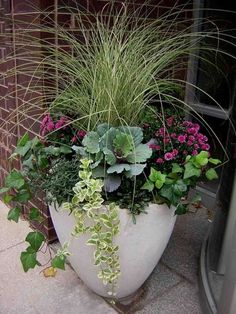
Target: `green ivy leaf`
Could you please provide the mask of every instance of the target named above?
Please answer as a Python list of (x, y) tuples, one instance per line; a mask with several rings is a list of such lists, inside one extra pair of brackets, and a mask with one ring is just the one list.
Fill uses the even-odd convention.
[(154, 188), (154, 183), (149, 180), (147, 180), (141, 188), (141, 189), (146, 190), (148, 190), (150, 193)]
[(90, 153), (95, 154), (99, 152), (100, 151), (99, 142), (100, 138), (97, 132), (92, 131), (88, 133), (87, 133), (84, 138), (82, 142), (82, 144), (86, 147), (86, 151)]
[(10, 174), (6, 177), (5, 182), (6, 187), (11, 188), (20, 189), (25, 183), (24, 177), (23, 176), (19, 171), (13, 170), (12, 170)]
[(187, 186), (184, 182), (183, 180), (179, 180), (173, 185), (172, 189), (173, 187), (173, 191), (176, 195), (180, 196), (184, 196), (183, 195), (187, 190)]
[(63, 255), (57, 255), (52, 259), (51, 264), (52, 267), (60, 269), (65, 270), (65, 265), (66, 257)]
[(36, 251), (38, 251), (45, 239), (45, 236), (40, 232), (36, 231), (34, 232), (30, 232), (27, 236), (25, 240), (25, 241), (30, 242), (28, 243), (32, 246), (30, 247)]
[(42, 169), (46, 168), (49, 164), (47, 157), (43, 155), (39, 155), (38, 158), (38, 166)]
[(178, 205), (175, 211), (175, 215), (182, 215), (186, 213), (187, 211), (187, 207), (188, 209), (187, 205), (183, 204), (178, 204)]
[(34, 168), (33, 163), (34, 156), (32, 154), (29, 158), (23, 161), (23, 166), (29, 168), (29, 169), (33, 169)]
[(156, 182), (156, 181), (158, 178), (158, 171), (153, 168), (151, 168), (151, 172), (150, 173), (149, 178), (152, 182)]
[(217, 165), (221, 163), (221, 160), (217, 159), (209, 158), (209, 162), (215, 165)]
[(31, 148), (32, 142), (30, 140), (29, 134), (26, 132), (20, 140), (18, 141), (17, 146), (13, 155), (11, 157), (11, 158), (15, 156), (14, 155), (15, 154), (22, 156), (25, 156), (27, 153)]
[(69, 146), (63, 145), (61, 146), (60, 147), (60, 153), (65, 154), (69, 154), (73, 151), (72, 150)]
[(184, 179), (186, 179), (194, 176), (199, 177), (201, 174), (201, 170), (193, 165), (191, 162), (189, 162), (185, 164)]
[(173, 185), (164, 185), (160, 191), (161, 192), (159, 192), (161, 196), (168, 200), (172, 205), (177, 206), (179, 203), (181, 198), (182, 197), (174, 193), (173, 189)]
[(12, 199), (13, 199), (13, 195), (7, 194), (5, 194), (3, 198), (3, 202), (6, 204), (9, 204)]
[(38, 209), (34, 207), (33, 206), (30, 210), (29, 215), (29, 219), (32, 220), (42, 222), (43, 220), (43, 218)]
[(9, 191), (11, 189), (8, 187), (4, 187), (0, 189), (0, 194), (3, 194)]
[(218, 177), (218, 175), (216, 171), (214, 170), (216, 169), (211, 168), (205, 172), (207, 173), (205, 174), (207, 179), (210, 180), (217, 179)]
[(161, 173), (161, 172), (156, 170), (153, 168), (151, 168), (151, 172), (149, 176), (149, 180), (150, 180), (155, 183), (156, 188), (160, 189), (163, 185), (164, 184), (166, 179), (166, 175)]
[(147, 159), (151, 157), (152, 153), (152, 151), (147, 144), (139, 144), (130, 155), (127, 156), (127, 161), (131, 163), (141, 163), (146, 162)]
[(22, 138), (18, 140), (17, 145), (18, 147), (22, 147), (25, 146), (25, 145), (30, 139), (28, 132), (27, 132), (21, 137)]
[(158, 178), (155, 183), (155, 187), (158, 189), (160, 189), (163, 185), (165, 182), (166, 175), (161, 173), (161, 172), (158, 174)]
[(27, 272), (30, 268), (34, 268), (37, 265), (39, 265), (39, 263), (36, 258), (36, 252), (31, 250), (27, 250), (27, 251), (22, 252), (20, 258), (24, 271)]
[(46, 154), (50, 156), (59, 156), (60, 154), (60, 149), (59, 147), (49, 146), (47, 147), (46, 147), (43, 149)]
[(31, 199), (31, 195), (29, 191), (25, 189), (21, 190), (13, 197), (13, 199), (14, 201), (19, 202), (24, 202), (22, 203), (29, 201)]
[(19, 220), (20, 215), (21, 211), (21, 208), (17, 207), (10, 209), (10, 211), (8, 213), (7, 219), (10, 220), (12, 220), (16, 222), (16, 224)]
[(206, 166), (208, 162), (209, 153), (206, 151), (202, 151), (197, 155), (196, 155), (194, 159), (195, 159), (197, 165), (199, 165), (201, 167)]
[(183, 172), (183, 168), (178, 165), (177, 163), (173, 163), (172, 166), (172, 173), (182, 173)]

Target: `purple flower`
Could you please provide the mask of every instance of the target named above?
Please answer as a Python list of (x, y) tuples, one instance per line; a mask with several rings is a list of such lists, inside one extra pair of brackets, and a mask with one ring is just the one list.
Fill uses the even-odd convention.
[(180, 143), (184, 143), (186, 140), (186, 135), (180, 135), (178, 136), (178, 140)]
[(198, 154), (197, 150), (193, 150), (192, 153), (193, 157), (194, 156)]
[(172, 160), (174, 157), (173, 153), (167, 152), (166, 154), (165, 152), (164, 159), (167, 161)]
[(176, 139), (177, 135), (176, 137), (176, 133), (172, 133), (170, 136), (172, 139)]
[(199, 147), (199, 145), (198, 144), (194, 144), (194, 149), (198, 149)]

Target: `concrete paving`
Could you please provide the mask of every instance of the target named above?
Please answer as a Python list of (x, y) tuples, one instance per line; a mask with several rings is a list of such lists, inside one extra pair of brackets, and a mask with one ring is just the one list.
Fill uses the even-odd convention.
[[(106, 301), (89, 290), (70, 267), (66, 265), (66, 271), (58, 271), (56, 277), (45, 278), (39, 269), (29, 270), (28, 273), (24, 273), (20, 262), (20, 252), (25, 249), (26, 245), (24, 239), (29, 230), (28, 223), (24, 221), (19, 221), (21, 223), (9, 222), (6, 217), (9, 209), (0, 202), (0, 297), (0, 314), (95, 314), (111, 314), (118, 313)], [(40, 256), (41, 263), (47, 262), (49, 256)]]
[[(139, 290), (130, 302), (126, 305), (118, 303), (112, 306), (88, 289), (68, 265), (65, 272), (59, 270), (55, 278), (45, 278), (39, 269), (30, 270), (25, 275), (19, 259), (20, 253), (26, 246), (24, 239), (29, 230), (28, 223), (23, 220), (18, 224), (6, 220), (8, 208), (0, 202), (0, 314), (107, 314), (121, 313), (130, 314), (202, 314), (198, 294), (198, 270), (200, 250), (201, 245), (209, 226), (207, 209), (201, 208), (193, 213), (178, 217), (172, 236), (161, 260), (147, 281)], [(48, 256), (40, 256), (42, 264), (48, 260)]]

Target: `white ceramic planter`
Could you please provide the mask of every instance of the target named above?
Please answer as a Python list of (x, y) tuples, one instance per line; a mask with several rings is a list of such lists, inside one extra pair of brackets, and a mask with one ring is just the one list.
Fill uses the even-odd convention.
[[(141, 286), (151, 273), (161, 257), (171, 235), (175, 223), (174, 208), (169, 208), (165, 205), (150, 204), (146, 209), (149, 214), (141, 214), (136, 217), (136, 224), (133, 224), (131, 214), (125, 209), (120, 209), (119, 213), (120, 219), (120, 234), (115, 238), (115, 242), (119, 245), (119, 253), (121, 270), (121, 274), (119, 278), (116, 298), (121, 299), (130, 296)], [(98, 294), (102, 296), (108, 297), (106, 288), (97, 276), (99, 268), (93, 264), (94, 262), (93, 256), (94, 250), (94, 246), (87, 246), (86, 243), (88, 236), (82, 235), (77, 239), (73, 238), (69, 247), (71, 255), (69, 258), (70, 263), (78, 275), (89, 288)], [(62, 245), (72, 237), (70, 235), (74, 225), (74, 217), (66, 212), (60, 210), (56, 211), (54, 207), (49, 207), (54, 226), (60, 242)]]

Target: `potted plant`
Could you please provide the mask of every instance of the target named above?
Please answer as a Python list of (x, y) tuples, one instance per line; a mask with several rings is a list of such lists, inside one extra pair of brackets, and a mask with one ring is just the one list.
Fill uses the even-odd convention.
[[(166, 127), (154, 119), (140, 127), (121, 126), (113, 127), (105, 123), (98, 126), (95, 131), (86, 132), (66, 126), (66, 119), (62, 117), (56, 122), (48, 113), (42, 121), (41, 131), (45, 136), (48, 131), (55, 131), (42, 141), (37, 137), (31, 140), (27, 134), (19, 141), (15, 152), (12, 157), (21, 156), (23, 172), (13, 170), (6, 178), (6, 185), (1, 192), (5, 192), (5, 202), (13, 201), (24, 202), (30, 199), (34, 191), (40, 188), (46, 192), (52, 219), (59, 239), (63, 247), (51, 261), (51, 267), (64, 269), (66, 256), (81, 278), (92, 290), (101, 295), (121, 299), (134, 293), (148, 277), (158, 262), (169, 240), (177, 215), (186, 213), (188, 204), (186, 197), (190, 187), (194, 187), (201, 176), (211, 180), (218, 177), (214, 168), (221, 162), (210, 157), (208, 139), (201, 133), (199, 124), (184, 120), (179, 116), (166, 116)], [(45, 240), (42, 233), (35, 231), (28, 234), (26, 240), (30, 245), (20, 256), (25, 271), (39, 264), (36, 254)], [(9, 211), (8, 219), (18, 221), (21, 209), (17, 206)], [(39, 212), (36, 208), (32, 208), (28, 218), (35, 220), (41, 220)]]
[[(17, 147), (11, 158), (21, 158), (22, 171), (13, 169), (5, 181), (5, 187), (1, 189), (6, 203), (12, 201), (25, 204), (39, 190), (45, 191), (53, 222), (62, 246), (51, 262), (52, 271), (56, 268), (64, 269), (67, 257), (84, 282), (99, 295), (120, 299), (132, 294), (142, 285), (158, 262), (167, 244), (174, 226), (176, 215), (186, 213), (188, 205), (187, 196), (189, 190), (203, 176), (210, 180), (217, 178), (216, 168), (221, 162), (211, 157), (207, 137), (201, 133), (199, 124), (184, 120), (183, 80), (176, 78), (184, 65), (184, 57), (195, 52), (197, 43), (204, 37), (202, 33), (192, 34), (189, 27), (179, 27), (178, 13), (170, 13), (174, 27), (170, 29), (169, 21), (166, 17), (148, 22), (121, 9), (112, 21), (103, 19), (102, 15), (95, 16), (96, 23), (90, 22), (91, 34), (83, 33), (83, 43), (75, 35), (59, 27), (59, 37), (73, 47), (74, 53), (45, 43), (48, 55), (42, 62), (48, 81), (57, 73), (57, 87), (44, 87), (49, 104), (40, 126), (41, 137), (32, 138), (26, 133), (18, 142)], [(38, 265), (37, 253), (45, 241), (44, 235), (37, 230), (27, 235), (28, 248), (21, 254), (21, 261), (25, 271)], [(18, 221), (22, 208), (18, 205), (9, 211), (8, 219)], [(42, 218), (37, 208), (31, 208), (28, 218), (42, 223)], [(24, 62), (19, 71), (26, 69), (28, 74), (35, 74)], [(36, 104), (24, 103), (24, 113)], [(32, 42), (32, 36), (26, 33), (23, 40)], [(81, 29), (84, 22), (79, 14), (77, 18)], [(41, 28), (48, 34), (55, 29)], [(210, 48), (205, 45), (200, 48), (208, 52)], [(165, 107), (171, 108), (171, 115), (166, 112)], [(31, 92), (33, 87), (28, 85), (27, 91)]]

